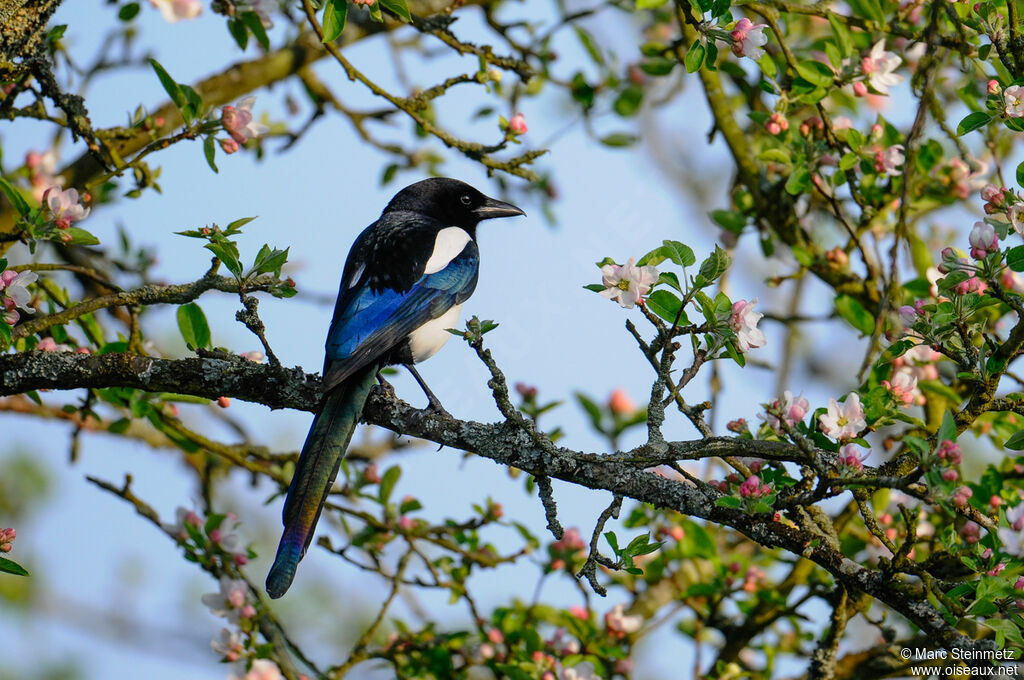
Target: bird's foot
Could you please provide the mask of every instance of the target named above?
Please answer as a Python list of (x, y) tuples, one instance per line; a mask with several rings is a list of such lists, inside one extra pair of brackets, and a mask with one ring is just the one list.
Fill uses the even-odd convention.
[(395, 390), (392, 384), (386, 380), (379, 371), (376, 375), (377, 380), (382, 390), (384, 391), (385, 395), (391, 398), (395, 398), (396, 394)]

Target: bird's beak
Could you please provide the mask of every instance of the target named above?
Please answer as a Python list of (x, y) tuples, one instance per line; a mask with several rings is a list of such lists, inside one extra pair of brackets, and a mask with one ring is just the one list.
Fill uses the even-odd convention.
[(523, 210), (512, 204), (488, 197), (483, 204), (473, 211), (480, 220), (504, 217), (519, 216), (525, 216), (526, 214)]

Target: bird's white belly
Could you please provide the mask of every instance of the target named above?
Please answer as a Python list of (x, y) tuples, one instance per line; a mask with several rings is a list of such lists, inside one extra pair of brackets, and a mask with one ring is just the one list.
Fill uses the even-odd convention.
[(441, 316), (428, 322), (411, 333), (408, 341), (411, 354), (414, 362), (418, 363), (434, 355), (452, 336), (446, 329), (457, 327), (461, 305), (455, 305)]

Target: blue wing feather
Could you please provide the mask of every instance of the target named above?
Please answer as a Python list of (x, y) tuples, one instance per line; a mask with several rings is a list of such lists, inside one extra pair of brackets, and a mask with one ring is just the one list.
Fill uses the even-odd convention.
[(341, 382), (359, 368), (391, 351), (424, 323), (439, 317), (455, 305), (460, 304), (472, 294), (477, 281), (479, 258), (475, 243), (470, 241), (463, 252), (442, 270), (422, 277), (409, 289), (402, 291), (386, 288), (376, 292), (364, 281), (351, 291), (344, 306), (337, 309), (328, 336), (325, 349), (328, 362), (324, 388), (328, 389)]

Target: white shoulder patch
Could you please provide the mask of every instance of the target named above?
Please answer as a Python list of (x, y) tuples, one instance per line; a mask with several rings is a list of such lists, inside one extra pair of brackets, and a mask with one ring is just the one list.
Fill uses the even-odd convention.
[(352, 277), (350, 282), (347, 288), (352, 288), (359, 282), (360, 278), (365, 270), (365, 263), (359, 266), (359, 267)]
[(426, 264), (424, 272), (425, 275), (435, 273), (443, 269), (462, 252), (466, 245), (471, 239), (470, 234), (461, 228), (452, 226), (441, 229), (437, 234), (432, 254)]

